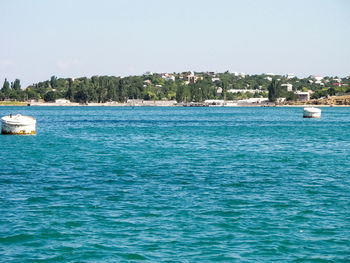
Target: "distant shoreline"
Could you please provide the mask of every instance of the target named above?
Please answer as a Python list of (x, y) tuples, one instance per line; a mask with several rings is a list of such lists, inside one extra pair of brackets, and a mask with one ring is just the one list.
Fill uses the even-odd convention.
[(4, 104), (0, 102), (0, 106), (9, 106), (13, 107), (18, 106), (43, 107), (103, 107), (184, 107), (189, 108), (212, 107), (350, 107), (350, 105), (329, 105), (325, 104), (321, 105), (313, 104), (288, 105), (282, 105), (260, 104), (249, 104), (227, 105), (201, 105), (199, 106), (195, 105), (191, 106), (189, 105), (185, 106), (180, 104), (158, 104), (155, 102), (149, 102), (142, 105), (133, 105), (129, 103), (91, 103), (87, 104), (73, 103), (66, 103), (62, 104), (58, 103), (38, 103), (40, 102), (32, 103), (20, 102), (8, 103), (4, 103)]

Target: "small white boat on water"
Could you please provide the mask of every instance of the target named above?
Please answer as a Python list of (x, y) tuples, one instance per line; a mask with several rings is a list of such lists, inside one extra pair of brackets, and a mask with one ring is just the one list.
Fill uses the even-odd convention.
[(305, 108), (304, 107), (303, 117), (306, 118), (321, 118), (321, 109), (317, 108), (309, 107)]
[(36, 119), (30, 116), (23, 116), (19, 114), (12, 116), (12, 114), (8, 115), (10, 116), (5, 116), (1, 118), (2, 127), (1, 132), (1, 134), (10, 135), (35, 135), (36, 131)]

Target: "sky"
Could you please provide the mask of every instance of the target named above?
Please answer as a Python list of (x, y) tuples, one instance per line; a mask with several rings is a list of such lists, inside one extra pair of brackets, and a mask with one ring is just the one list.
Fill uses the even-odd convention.
[(147, 71), (158, 72), (209, 71), (223, 72), (227, 70), (249, 74), (273, 73), (278, 74), (293, 73), (300, 77), (312, 75), (333, 76), (345, 77), (350, 75), (350, 1), (346, 0), (215, 0), (97, 0), (0, 0), (0, 87), (6, 77), (10, 82), (20, 78), (23, 89), (30, 84), (49, 79), (53, 75), (60, 77), (90, 77), (94, 75), (112, 75), (117, 76), (140, 75)]

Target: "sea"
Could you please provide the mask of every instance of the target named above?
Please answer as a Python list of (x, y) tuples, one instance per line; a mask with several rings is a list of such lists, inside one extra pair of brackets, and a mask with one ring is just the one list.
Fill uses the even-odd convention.
[(322, 119), (302, 119), (303, 107), (201, 107), (0, 107), (0, 116), (19, 114), (32, 116), (37, 119), (37, 134), (33, 136), (0, 135), (0, 262), (350, 262), (350, 108), (322, 107)]

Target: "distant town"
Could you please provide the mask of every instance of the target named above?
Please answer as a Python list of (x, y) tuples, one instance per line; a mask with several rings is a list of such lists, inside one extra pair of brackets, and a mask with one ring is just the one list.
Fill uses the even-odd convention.
[(314, 75), (304, 78), (298, 78), (294, 74), (278, 75), (267, 73), (256, 75), (227, 71), (222, 73), (212, 72), (198, 72), (188, 71), (179, 73), (159, 73), (147, 72), (140, 76), (98, 76), (74, 78), (58, 78), (54, 75), (48, 80), (33, 84), (23, 89), (19, 79), (9, 82), (6, 78), (0, 91), (0, 105), (7, 105), (82, 105), (151, 106), (211, 106), (288, 105), (310, 104), (321, 105), (350, 105), (350, 77), (334, 77)]

